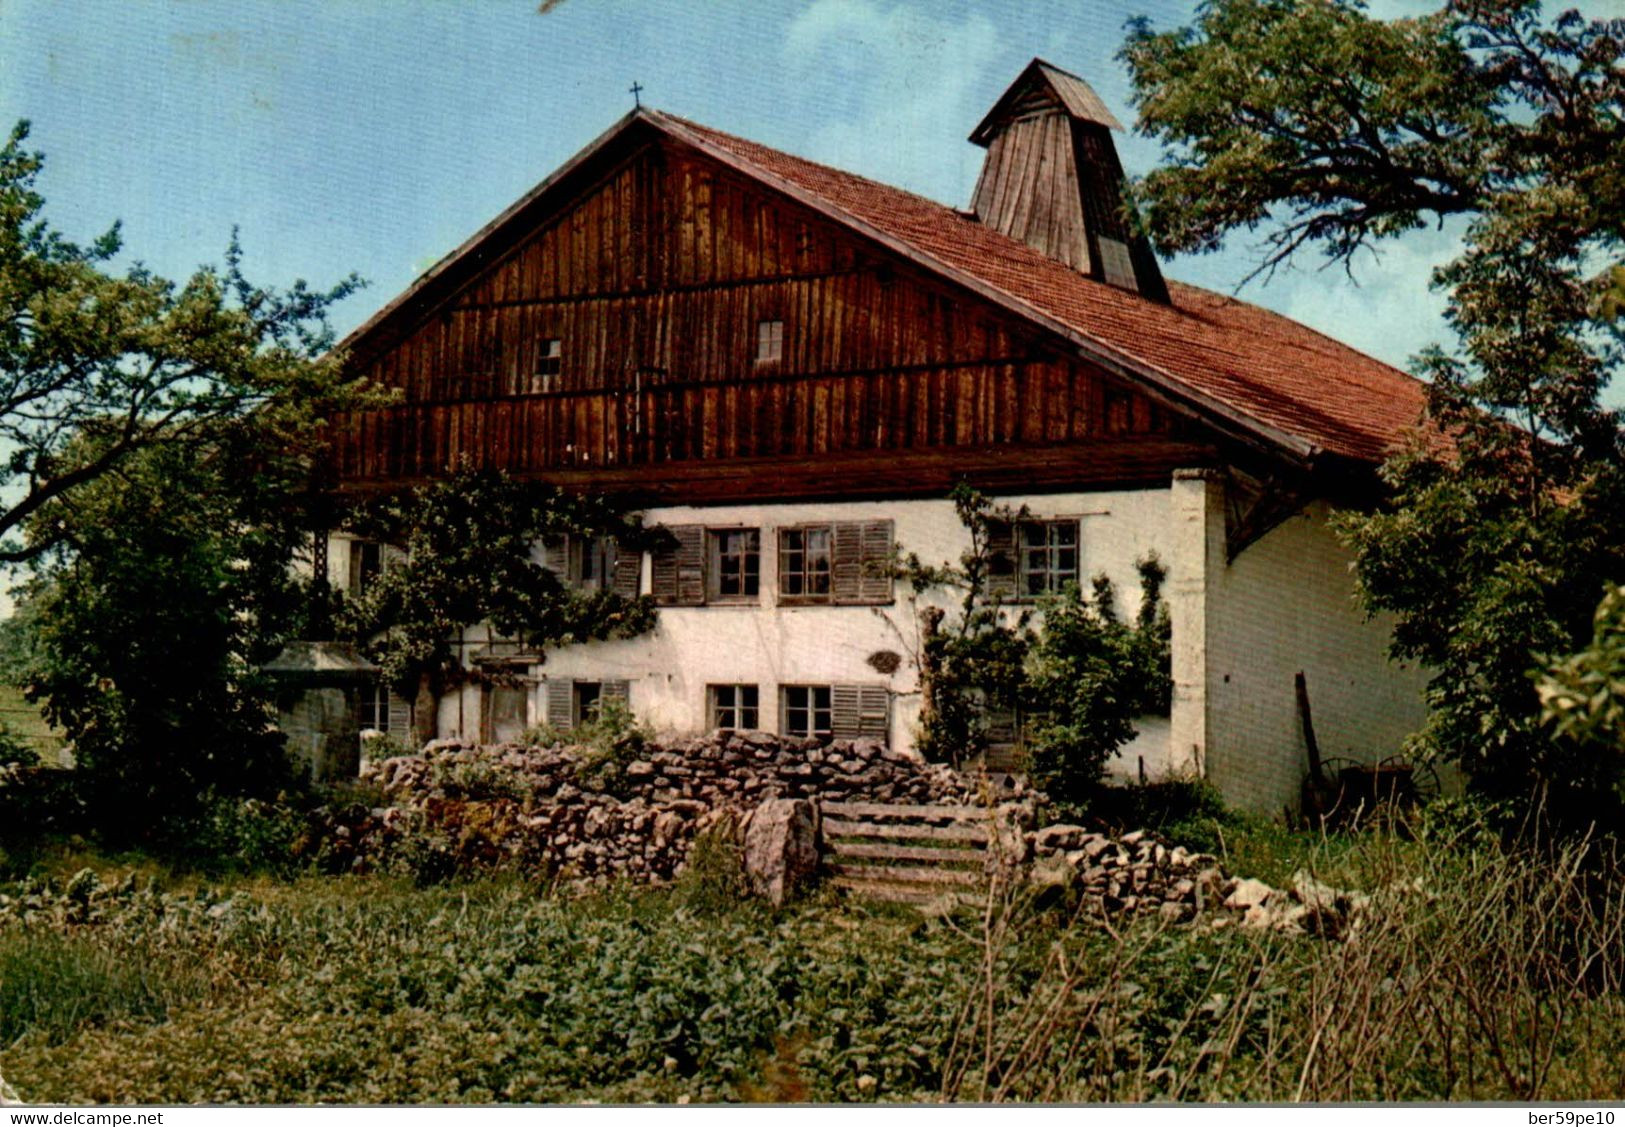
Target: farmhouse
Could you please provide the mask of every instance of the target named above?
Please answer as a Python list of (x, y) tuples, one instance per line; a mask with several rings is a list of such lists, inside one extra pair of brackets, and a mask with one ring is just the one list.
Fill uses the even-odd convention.
[[(1333, 507), (1370, 503), (1377, 464), (1424, 412), (1423, 387), (1406, 375), (1274, 313), (1164, 278), (1148, 244), (1124, 219), (1112, 114), (1082, 79), (1034, 59), (969, 136), (987, 155), (970, 207), (959, 210), (648, 108), (635, 109), (398, 296), (343, 342), (355, 369), (400, 392), (399, 402), (337, 421), (332, 477), (338, 491), (364, 492), (428, 479), (467, 463), (627, 497), (672, 534), (673, 550), (639, 555), (607, 542), (549, 545), (550, 558), (573, 582), (652, 594), (662, 608), (652, 634), (531, 654), (473, 624), (463, 636), (466, 661), (504, 664), (516, 678), (475, 679), (432, 704), (439, 735), (501, 740), (542, 719), (566, 728), (613, 695), (658, 729), (758, 728), (798, 735), (875, 736), (908, 750), (919, 711), (919, 606), (866, 564), (901, 548), (931, 562), (956, 558), (966, 541), (947, 494), (962, 481), (1028, 513), (1001, 547), (1004, 595), (1025, 601), (1104, 572), (1126, 596), (1137, 589), (1135, 562), (1154, 551), (1167, 568), (1175, 687), (1170, 716), (1144, 718), (1117, 766), (1124, 773), (1204, 772), (1237, 804), (1273, 811), (1295, 800), (1307, 766), (1294, 675), (1304, 673), (1321, 747), (1359, 760), (1390, 755), (1421, 719), (1421, 675), (1386, 659), (1387, 628), (1355, 607), (1348, 557), (1326, 527)], [(387, 562), (387, 548), (335, 535), (317, 549), (333, 582), (358, 587)], [(364, 724), (402, 727), (411, 704), (379, 689), (364, 702)]]

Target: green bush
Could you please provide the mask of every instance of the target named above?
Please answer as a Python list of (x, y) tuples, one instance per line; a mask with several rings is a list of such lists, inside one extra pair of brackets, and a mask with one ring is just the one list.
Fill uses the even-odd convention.
[(1600, 754), (1617, 753), (1625, 744), (1625, 586), (1610, 586), (1595, 611), (1593, 639), (1587, 647), (1572, 655), (1546, 660), (1537, 674), (1537, 688), (1542, 708), (1542, 717), (1557, 737), (1596, 749)]
[(1142, 601), (1134, 623), (1120, 621), (1115, 606), (1115, 594), (1109, 578), (1097, 575), (1089, 598), (1072, 585), (1047, 603), (1028, 660), (1028, 694), (1037, 715), (1028, 739), (1027, 758), (1031, 780), (1057, 802), (1086, 805), (1103, 780), (1106, 763), (1116, 750), (1135, 736), (1134, 718), (1168, 711), (1171, 698), (1171, 629), (1168, 609), (1160, 594), (1167, 573), (1154, 554), (1138, 561)]
[(204, 823), (205, 835), (198, 843), (200, 857), (216, 866), (247, 872), (289, 873), (300, 867), (295, 847), (308, 831), (308, 813), (284, 799), (277, 800), (217, 798), (208, 806)]

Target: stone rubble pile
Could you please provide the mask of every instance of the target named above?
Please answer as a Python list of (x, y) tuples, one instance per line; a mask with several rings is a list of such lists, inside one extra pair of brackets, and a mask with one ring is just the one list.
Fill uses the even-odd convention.
[(1365, 895), (1330, 888), (1303, 871), (1294, 874), (1291, 887), (1282, 891), (1256, 879), (1228, 877), (1216, 857), (1171, 845), (1144, 831), (1130, 832), (1116, 838), (1074, 825), (1052, 825), (1025, 836), (1032, 858), (1026, 879), (1040, 889), (1071, 889), (1109, 914), (1152, 913), (1171, 923), (1189, 922), (1205, 912), (1212, 925), (1299, 932), (1339, 939), (1355, 929), (1369, 902)]

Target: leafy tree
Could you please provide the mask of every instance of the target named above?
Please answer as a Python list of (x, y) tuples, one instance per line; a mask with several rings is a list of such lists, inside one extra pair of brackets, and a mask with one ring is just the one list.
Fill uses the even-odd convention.
[(194, 443), (153, 445), (121, 460), (115, 469), (54, 500), (33, 521), (50, 520), (57, 547), (37, 561), (26, 599), (33, 637), (24, 658), (25, 692), (70, 739), (100, 830), (115, 838), (183, 833), (185, 821), (209, 796), (266, 793), (286, 782), (281, 747), (257, 668), (299, 631), (307, 597), (288, 566), (295, 548), (308, 534), (284, 478), (253, 472), (234, 441), (206, 449)]
[(527, 648), (641, 634), (654, 626), (655, 611), (648, 597), (626, 598), (607, 588), (593, 591), (574, 590), (534, 554), (540, 541), (565, 537), (610, 537), (636, 551), (659, 544), (661, 535), (604, 498), (574, 494), (493, 471), (467, 469), (449, 478), (358, 506), (346, 521), (351, 531), (398, 548), (401, 555), (341, 617), (341, 632), (368, 645), (389, 680), (406, 692), (430, 699), (467, 673), (453, 644), (466, 624), (488, 623), (504, 636), (523, 639)]
[(221, 269), (205, 267), (179, 285), (136, 265), (116, 275), (109, 264), (121, 249), (117, 226), (84, 248), (49, 226), (35, 183), (43, 158), (23, 148), (28, 126), (21, 124), (0, 151), (0, 448), (7, 456), (0, 478), (8, 502), (0, 511), (0, 562), (29, 565), (23, 613), (4, 639), (5, 668), (70, 740), (102, 830), (135, 834), (175, 822), (212, 793), (240, 794), (268, 788), (280, 779), (279, 747), (255, 670), (297, 627), (303, 600), (288, 565), (312, 524), (305, 492), (324, 417), (371, 399), (342, 375), (325, 311), (359, 284), (352, 278), (323, 293), (297, 283), (285, 293), (248, 282), (234, 236)]
[(1377, 512), (1343, 518), (1367, 606), (1395, 614), (1394, 652), (1430, 666), (1429, 716), (1412, 749), (1454, 760), (1485, 790), (1517, 798), (1545, 783), (1567, 793), (1552, 807), (1585, 819), (1608, 788), (1597, 763), (1550, 737), (1528, 672), (1536, 654), (1578, 649), (1604, 584), (1625, 575), (1625, 437), (1599, 396), (1619, 366), (1617, 273), (1625, 220), (1625, 20), (1588, 20), (1571, 11), (1546, 20), (1536, 0), (1454, 0), (1424, 19), (1375, 20), (1354, 0), (1212, 0), (1191, 27), (1159, 34), (1136, 22), (1124, 50), (1136, 86), (1141, 129), (1164, 142), (1167, 160), (1139, 186), (1154, 236), (1166, 250), (1213, 250), (1237, 231), (1263, 231), (1266, 273), (1311, 245), (1352, 270), (1357, 254), (1386, 238), (1450, 216), (1465, 217), (1464, 252), (1436, 275), (1460, 349), (1425, 353), (1417, 369), (1431, 384), (1431, 423), (1384, 470), (1389, 499)]
[(144, 448), (211, 442), (219, 427), (256, 417), (256, 426), (290, 423), (282, 408), (296, 402), (309, 406), (342, 385), (323, 313), (360, 284), (353, 276), (324, 293), (300, 283), (283, 293), (250, 285), (240, 271), (241, 253), (234, 236), (222, 271), (204, 267), (180, 285), (135, 264), (120, 274), (109, 269), (122, 247), (117, 224), (86, 246), (71, 241), (41, 218), (45, 201), (34, 186), (44, 158), (24, 148), (29, 125), (15, 125), (0, 152), (0, 457), (0, 564), (31, 560), (61, 544), (65, 526), (37, 518), (51, 503), (94, 481)]
[(1144, 715), (1167, 714), (1171, 704), (1171, 618), (1160, 593), (1167, 573), (1154, 554), (1140, 561), (1141, 605), (1133, 623), (1123, 622), (1116, 611), (1114, 587), (1105, 575), (1095, 577), (1090, 598), (1072, 584), (1044, 605), (1042, 620), (1029, 659), (1027, 696), (1036, 715), (1028, 740), (1030, 777), (1054, 800), (1074, 805), (1086, 805), (1103, 780), (1106, 763), (1115, 751), (1135, 736), (1134, 718)]

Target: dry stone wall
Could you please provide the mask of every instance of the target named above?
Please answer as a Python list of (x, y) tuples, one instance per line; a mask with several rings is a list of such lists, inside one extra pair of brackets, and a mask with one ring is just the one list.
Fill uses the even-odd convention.
[(755, 892), (779, 904), (812, 878), (819, 865), (820, 806), (839, 802), (842, 820), (863, 819), (866, 803), (883, 822), (900, 806), (921, 806), (920, 823), (956, 824), (953, 807), (989, 807), (985, 873), (1083, 900), (1108, 915), (1151, 914), (1173, 924), (1206, 917), (1215, 926), (1274, 928), (1337, 937), (1352, 931), (1367, 905), (1361, 897), (1327, 887), (1300, 873), (1286, 890), (1227, 875), (1213, 855), (1195, 853), (1141, 831), (1114, 837), (1071, 824), (1031, 829), (1044, 800), (1017, 783), (990, 793), (988, 781), (895, 753), (873, 741), (814, 742), (739, 731), (646, 748), (638, 758), (606, 763), (583, 748), (506, 746), (478, 747), (438, 740), (419, 754), (385, 759), (363, 770), (363, 783), (378, 787), (383, 804), (332, 811), (324, 848), (337, 867), (361, 870), (399, 866), (447, 872), (513, 868), (591, 884), (620, 878), (661, 884), (682, 874), (698, 837), (712, 829), (739, 848), (744, 875)]
[[(738, 831), (758, 807), (774, 799), (951, 805), (977, 803), (987, 798), (985, 782), (939, 765), (926, 764), (869, 739), (823, 743), (748, 731), (728, 732), (646, 748), (640, 756), (608, 769), (583, 748), (509, 746), (477, 747), (446, 740), (429, 744), (421, 754), (389, 758), (366, 766), (361, 781), (381, 788), (383, 804), (333, 812), (326, 848), (335, 867), (362, 870), (398, 864), (453, 870), (523, 867), (591, 881), (621, 877), (662, 882), (682, 872), (695, 837), (728, 819)], [(1000, 791), (1001, 800), (1030, 800), (1031, 794), (1017, 783)]]

